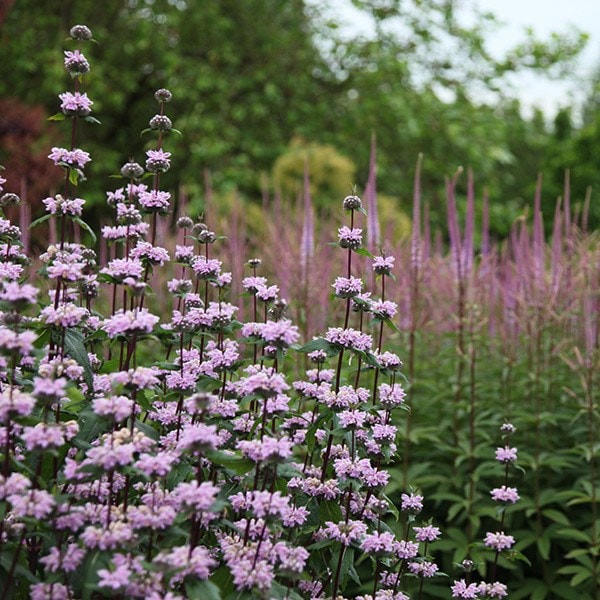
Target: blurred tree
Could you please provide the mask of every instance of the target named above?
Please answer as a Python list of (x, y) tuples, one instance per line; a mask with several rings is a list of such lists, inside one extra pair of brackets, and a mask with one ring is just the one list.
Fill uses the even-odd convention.
[(341, 155), (333, 146), (307, 143), (299, 137), (295, 137), (285, 152), (278, 157), (273, 168), (273, 178), (275, 186), (286, 196), (292, 198), (296, 198), (302, 193), (304, 172), (307, 165), (310, 178), (310, 193), (317, 208), (323, 208), (331, 204), (331, 199), (338, 199), (352, 192), (352, 187), (355, 180), (355, 165), (347, 158)]

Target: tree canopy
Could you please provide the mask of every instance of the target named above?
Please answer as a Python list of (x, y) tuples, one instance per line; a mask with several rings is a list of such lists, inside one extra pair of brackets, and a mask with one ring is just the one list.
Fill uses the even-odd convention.
[[(167, 141), (178, 156), (167, 182), (173, 189), (183, 185), (194, 198), (202, 195), (202, 172), (209, 170), (217, 192), (235, 188), (248, 200), (258, 197), (279, 158), (293, 152), (299, 138), (309, 145), (331, 147), (356, 166), (356, 185), (365, 185), (371, 134), (376, 133), (378, 145), (378, 190), (407, 203), (417, 156), (424, 153), (423, 186), (435, 215), (440, 213), (443, 179), (460, 165), (473, 168), (477, 181), (488, 187), (492, 203), (493, 227), (502, 236), (524, 198), (531, 194), (537, 171), (546, 168), (556, 172), (560, 162), (549, 148), (556, 140), (540, 114), (526, 119), (504, 81), (505, 74), (531, 68), (556, 77), (569, 66), (585, 44), (585, 35), (575, 31), (540, 42), (531, 35), (499, 61), (487, 52), (486, 37), (497, 25), (493, 16), (472, 10), (467, 21), (462, 3), (451, 0), (351, 0), (373, 23), (373, 32), (350, 37), (341, 29), (329, 3), (317, 0), (228, 0), (193, 2), (186, 0), (106, 0), (102, 3), (65, 0), (49, 12), (39, 0), (20, 0), (9, 6), (0, 29), (2, 98), (10, 98), (26, 112), (43, 108), (48, 115), (55, 113), (63, 66), (55, 48), (65, 45), (66, 33), (75, 22), (91, 25), (97, 44), (89, 51), (92, 70), (87, 89), (102, 126), (89, 126), (82, 135), (96, 162), (96, 174), (110, 175), (130, 156), (141, 161), (145, 140), (140, 134), (155, 109), (152, 92), (159, 87), (168, 87), (175, 97), (169, 109), (182, 136)], [(0, 123), (0, 163), (6, 164), (9, 148)]]

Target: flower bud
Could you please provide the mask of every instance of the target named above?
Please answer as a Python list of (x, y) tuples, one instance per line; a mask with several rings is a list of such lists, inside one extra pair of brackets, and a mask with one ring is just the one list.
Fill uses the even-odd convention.
[(259, 267), (260, 267), (262, 261), (258, 258), (252, 258), (247, 263), (250, 268), (255, 269)]
[(141, 165), (135, 162), (126, 162), (121, 169), (121, 176), (132, 179), (139, 179), (144, 175), (144, 170)]
[(190, 217), (185, 216), (181, 217), (177, 220), (177, 227), (180, 229), (191, 229), (193, 226), (193, 221)]
[(169, 117), (164, 115), (157, 114), (150, 120), (149, 124), (151, 129), (155, 130), (164, 131), (168, 131), (172, 129), (172, 123)]
[(200, 243), (204, 243), (209, 244), (214, 242), (216, 238), (216, 236), (214, 232), (207, 230), (202, 230), (198, 235), (198, 240)]
[(156, 91), (154, 95), (155, 99), (159, 102), (170, 102), (172, 99), (172, 94), (168, 89), (162, 88)]
[(343, 210), (357, 210), (361, 208), (362, 204), (361, 200), (358, 196), (354, 195), (350, 195), (345, 197), (343, 201)]
[(10, 192), (3, 194), (0, 198), (0, 206), (4, 208), (14, 206), (20, 205), (21, 201), (20, 197), (16, 194)]

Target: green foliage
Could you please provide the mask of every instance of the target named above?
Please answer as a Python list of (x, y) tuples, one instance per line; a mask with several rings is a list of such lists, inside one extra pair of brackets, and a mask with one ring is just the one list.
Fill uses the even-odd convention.
[[(173, 93), (172, 113), (177, 115), (175, 126), (186, 134), (167, 138), (166, 146), (180, 157), (163, 182), (173, 190), (183, 185), (194, 201), (204, 193), (197, 174), (210, 170), (215, 189), (222, 194), (235, 187), (244, 199), (260, 198), (266, 173), (274, 171), (285, 192), (294, 199), (303, 163), (293, 140), (304, 139), (318, 203), (366, 181), (371, 133), (376, 132), (378, 142), (378, 190), (405, 206), (411, 200), (405, 191), (419, 153), (424, 153), (423, 188), (429, 197), (434, 226), (444, 224), (443, 177), (460, 165), (469, 166), (490, 191), (492, 233), (504, 237), (516, 212), (531, 195), (536, 172), (543, 169), (564, 170), (569, 155), (562, 154), (549, 166), (544, 148), (554, 144), (539, 114), (530, 119), (523, 118), (517, 101), (511, 101), (502, 77), (524, 68), (556, 76), (567, 70), (585, 43), (585, 36), (577, 31), (539, 41), (530, 35), (502, 58), (494, 61), (487, 49), (487, 36), (499, 28), (492, 14), (476, 15), (471, 26), (464, 26), (456, 3), (424, 0), (374, 2), (354, 0), (355, 6), (373, 19), (375, 34), (350, 38), (341, 32), (326, 3), (309, 4), (303, 0), (228, 0), (196, 3), (165, 0), (109, 0), (100, 4), (66, 0), (54, 11), (40, 10), (39, 0), (20, 0), (12, 5), (0, 35), (4, 55), (0, 70), (4, 96), (13, 95), (25, 104), (42, 104), (50, 115), (56, 113), (56, 93), (61, 91), (62, 64), (53, 48), (64, 45), (64, 29), (77, 22), (92, 24), (96, 44), (86, 50), (95, 65), (85, 83), (103, 127), (83, 126), (81, 135), (93, 158), (90, 176), (109, 177), (101, 165), (118, 165), (131, 156), (141, 162), (146, 141), (137, 134), (146, 128), (153, 90), (167, 86)], [(101, 193), (78, 181), (82, 193), (100, 214)], [(596, 180), (590, 169), (573, 175), (583, 188)], [(556, 197), (551, 189), (548, 202), (552, 205)]]

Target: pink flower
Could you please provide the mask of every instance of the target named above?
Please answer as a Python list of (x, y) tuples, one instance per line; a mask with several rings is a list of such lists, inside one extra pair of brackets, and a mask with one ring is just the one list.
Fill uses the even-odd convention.
[(115, 396), (94, 398), (92, 402), (92, 410), (98, 415), (110, 417), (116, 421), (120, 421), (130, 416), (134, 405), (133, 401), (125, 396)]
[(292, 452), (292, 444), (290, 440), (284, 437), (280, 439), (264, 436), (262, 440), (243, 440), (237, 443), (237, 447), (241, 450), (242, 454), (246, 456), (255, 462), (281, 462), (290, 456)]
[(73, 51), (64, 51), (65, 58), (64, 63), (65, 69), (74, 75), (80, 75), (88, 73), (90, 69), (89, 63), (83, 54), (78, 49)]
[(342, 248), (358, 249), (362, 244), (362, 229), (358, 228), (351, 229), (346, 226), (344, 226), (338, 229), (338, 233), (339, 243)]
[(148, 334), (159, 321), (159, 317), (150, 313), (146, 308), (138, 310), (128, 311), (118, 310), (112, 317), (105, 319), (101, 327), (107, 333), (108, 337), (113, 338), (119, 335), (130, 334)]
[(361, 279), (350, 276), (349, 278), (341, 277), (337, 277), (333, 285), (335, 291), (335, 295), (341, 298), (350, 298), (358, 294), (362, 291), (363, 283)]
[(353, 329), (345, 329), (334, 327), (327, 330), (325, 338), (331, 344), (358, 351), (367, 351), (371, 349), (372, 343), (372, 336)]
[(165, 212), (169, 210), (170, 204), (171, 194), (168, 192), (157, 190), (153, 190), (149, 191), (144, 191), (139, 194), (138, 200), (143, 209), (149, 212)]
[(34, 286), (27, 284), (20, 284), (14, 281), (4, 281), (0, 292), (0, 300), (7, 302), (14, 303), (32, 304), (36, 302), (38, 291)]
[(98, 586), (105, 587), (114, 590), (120, 590), (128, 585), (131, 574), (131, 570), (125, 563), (120, 565), (116, 566), (114, 570), (100, 569), (96, 572), (99, 578)]
[(12, 495), (8, 497), (8, 501), (12, 504), (13, 513), (18, 517), (34, 517), (38, 519), (45, 519), (51, 514), (55, 506), (54, 496), (44, 490), (31, 490), (23, 495)]
[(520, 498), (517, 492), (517, 488), (508, 487), (503, 485), (499, 488), (496, 488), (490, 491), (493, 501), (516, 503)]
[(73, 93), (67, 91), (58, 95), (62, 105), (60, 107), (62, 112), (67, 115), (86, 116), (90, 114), (91, 110), (91, 106), (93, 103), (88, 97), (86, 93), (75, 92)]
[(395, 259), (393, 256), (377, 256), (373, 258), (372, 267), (373, 270), (376, 274), (389, 275), (394, 265)]
[(441, 533), (439, 528), (429, 525), (422, 527), (413, 527), (415, 534), (416, 539), (421, 542), (432, 542), (440, 538)]
[(425, 561), (419, 562), (415, 561), (409, 563), (408, 567), (411, 572), (416, 575), (427, 578), (433, 577), (440, 568), (434, 563), (429, 561)]
[(30, 600), (67, 600), (74, 597), (73, 591), (69, 587), (57, 582), (52, 583), (38, 583), (30, 586), (29, 593)]
[(37, 449), (58, 448), (65, 443), (61, 426), (43, 423), (39, 423), (32, 427), (25, 427), (21, 436), (25, 444), (26, 450), (31, 451)]
[(497, 448), (495, 455), (497, 460), (502, 463), (509, 463), (517, 461), (517, 448), (511, 448), (506, 446), (503, 448)]
[(365, 536), (367, 529), (366, 525), (363, 521), (349, 520), (347, 522), (341, 521), (343, 522), (334, 523), (330, 521), (325, 522), (326, 527), (322, 532), (325, 538), (331, 539), (337, 541), (346, 546), (350, 545), (352, 542), (361, 540)]
[(75, 168), (83, 169), (87, 163), (91, 160), (89, 153), (77, 148), (70, 150), (58, 147), (53, 147), (49, 156), (47, 157), (53, 161), (55, 165), (64, 166)]
[(410, 559), (416, 557), (418, 553), (419, 545), (418, 543), (410, 541), (401, 540), (394, 544), (394, 553), (401, 559)]
[(379, 396), (379, 401), (382, 406), (389, 409), (393, 408), (402, 404), (406, 396), (406, 393), (400, 384), (396, 383), (390, 386), (388, 383), (383, 383), (378, 386)]
[(393, 552), (394, 547), (395, 537), (392, 533), (386, 532), (381, 533), (377, 532), (372, 534), (366, 535), (361, 544), (361, 549), (366, 552), (372, 554), (376, 554), (389, 553)]
[(508, 595), (507, 590), (507, 586), (499, 582), (487, 583), (483, 582), (479, 584), (479, 593), (490, 598), (503, 598)]
[(406, 495), (404, 492), (401, 496), (402, 503), (401, 504), (401, 510), (410, 512), (417, 513), (421, 511), (423, 507), (423, 496), (415, 494)]
[(167, 250), (161, 247), (155, 246), (148, 242), (138, 241), (136, 246), (130, 251), (130, 258), (141, 260), (144, 264), (148, 263), (152, 265), (157, 265), (161, 266), (170, 260), (169, 255)]
[(172, 495), (173, 503), (178, 509), (185, 508), (193, 509), (198, 512), (209, 510), (213, 504), (220, 490), (220, 487), (214, 485), (210, 482), (203, 482), (199, 484), (195, 481), (188, 483), (184, 482), (177, 485), (174, 489)]
[(34, 397), (17, 389), (5, 388), (0, 394), (0, 422), (6, 422), (7, 418), (12, 418), (17, 415), (26, 416), (31, 413), (35, 405), (36, 401)]
[(76, 543), (72, 543), (61, 549), (54, 547), (51, 548), (49, 554), (41, 558), (40, 561), (49, 571), (54, 572), (61, 570), (68, 572), (72, 572), (76, 571), (86, 555), (86, 551), (78, 546)]
[(453, 586), (451, 588), (452, 593), (452, 597), (457, 598), (470, 599), (474, 599), (478, 598), (479, 591), (477, 585), (473, 583), (467, 585), (464, 579), (458, 580), (460, 581), (455, 581)]
[(147, 157), (146, 164), (146, 170), (150, 172), (166, 172), (170, 167), (170, 159), (171, 153), (163, 151), (161, 148), (157, 150), (148, 150), (146, 153)]

